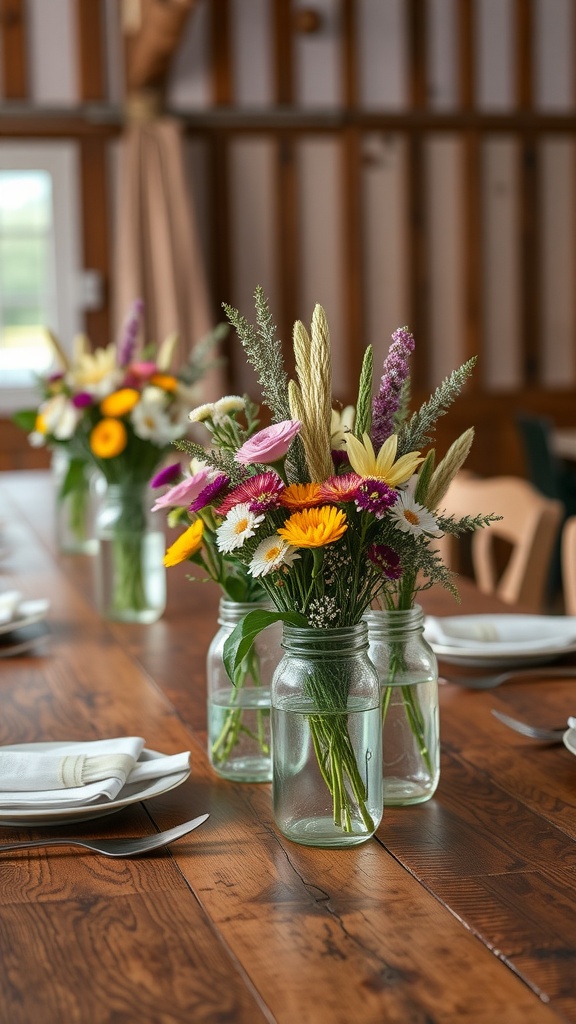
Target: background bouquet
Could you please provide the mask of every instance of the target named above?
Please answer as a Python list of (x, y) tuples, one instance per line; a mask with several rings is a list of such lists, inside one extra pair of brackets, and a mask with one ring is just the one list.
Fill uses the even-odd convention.
[[(277, 611), (249, 613), (227, 643), (227, 663), (232, 678), (260, 629), (279, 618), (293, 626), (325, 630), (356, 625), (379, 594), (387, 601), (411, 602), (418, 590), (438, 582), (455, 591), (452, 575), (431, 542), (442, 531), (457, 533), (486, 524), (490, 516), (460, 518), (434, 513), (449, 483), (468, 455), (473, 431), (464, 433), (435, 468), (433, 451), (424, 457), (419, 450), (430, 442), (430, 428), (460, 391), (475, 363), (472, 359), (453, 373), (415, 414), (407, 418), (407, 375), (398, 357), (413, 344), (409, 332), (400, 332), (386, 362), (380, 390), (372, 401), (373, 356), (370, 346), (364, 356), (355, 411), (333, 409), (329, 332), (323, 308), (315, 307), (310, 334), (300, 321), (294, 327), (295, 380), (288, 381), (276, 332), (262, 289), (256, 289), (256, 327), (229, 306), (224, 307), (256, 372), (272, 424), (252, 436), (230, 435), (225, 444), (213, 429), (211, 447), (182, 444), (191, 456), (204, 460), (214, 477), (197, 495), (193, 511), (197, 518), (177, 544), (193, 558), (201, 543), (201, 515), (211, 517), (217, 551), (242, 563), (248, 575), (260, 582)], [(341, 719), (336, 732), (310, 715), (310, 728), (322, 773), (333, 796), (335, 821), (346, 830), (356, 807), (363, 818), (367, 817), (365, 787)], [(310, 685), (322, 711), (346, 711), (347, 694), (327, 675), (319, 671)], [(203, 420), (202, 407), (191, 412), (192, 420)]]

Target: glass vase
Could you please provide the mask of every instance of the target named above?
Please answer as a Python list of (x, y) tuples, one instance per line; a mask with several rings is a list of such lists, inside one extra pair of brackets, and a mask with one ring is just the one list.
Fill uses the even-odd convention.
[(282, 644), (285, 653), (274, 675), (272, 686), (273, 803), (275, 820), (281, 832), (292, 841), (308, 846), (345, 847), (362, 843), (374, 834), (382, 815), (382, 783), (380, 694), (377, 675), (368, 657), (367, 626), (362, 624), (336, 629), (302, 628), (284, 624)]
[(72, 454), (63, 446), (52, 450), (51, 466), (55, 495), (55, 538), (58, 549), (66, 554), (95, 554), (98, 546), (95, 534), (95, 515), (97, 495), (97, 472), (87, 461)]
[(271, 608), (267, 601), (247, 603), (237, 602), (221, 597), (218, 616), (219, 628), (210, 645), (207, 658), (208, 755), (214, 771), (224, 778), (244, 782), (269, 782), (272, 777), (270, 741), (270, 687), (273, 674), (281, 656), (280, 637), (280, 624), (269, 626), (258, 635), (251, 650), (241, 664), (232, 683), (223, 664), (223, 647), (228, 636), (247, 613), (258, 608)]
[(440, 757), (438, 692), (438, 669), (436, 657), (423, 635), (424, 619), (422, 607), (416, 606), (406, 610), (368, 611), (364, 617), (368, 625), (369, 654), (379, 676), (382, 700), (384, 805), (409, 805), (424, 802), (432, 797), (439, 783)]
[(108, 619), (125, 622), (151, 623), (159, 619), (165, 609), (166, 597), (166, 574), (163, 562), (165, 547), (164, 532), (157, 515), (150, 512), (150, 495), (148, 485), (130, 486), (109, 484), (101, 500), (96, 519), (96, 534), (98, 541), (98, 549), (95, 561), (96, 601), (99, 612)]

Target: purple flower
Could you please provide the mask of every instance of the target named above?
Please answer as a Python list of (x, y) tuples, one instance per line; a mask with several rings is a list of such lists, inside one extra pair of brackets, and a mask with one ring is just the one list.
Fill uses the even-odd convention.
[(182, 470), (181, 464), (178, 461), (177, 463), (171, 464), (161, 470), (154, 476), (150, 482), (150, 487), (154, 489), (158, 488), (166, 484), (171, 483), (181, 474)]
[(391, 580), (396, 580), (401, 577), (402, 571), (400, 557), (397, 552), (387, 545), (373, 544), (367, 549), (367, 556), (370, 561), (379, 568), (386, 577)]
[(394, 490), (382, 480), (374, 478), (364, 478), (357, 488), (357, 492), (355, 496), (355, 503), (357, 508), (362, 511), (368, 511), (375, 515), (377, 519), (383, 518), (389, 508), (396, 503), (397, 495), (396, 490)]
[(372, 421), (371, 440), (377, 451), (393, 432), (395, 414), (399, 408), (403, 387), (409, 373), (408, 359), (415, 346), (414, 338), (405, 326), (397, 330), (392, 335), (392, 342), (385, 360), (378, 394), (374, 397), (372, 409)]
[(72, 405), (77, 409), (81, 409), (85, 408), (93, 403), (93, 397), (90, 393), (86, 392), (79, 392), (71, 398)]
[(229, 485), (230, 481), (229, 477), (221, 473), (200, 492), (196, 499), (192, 502), (188, 508), (188, 512), (198, 512), (212, 502), (212, 501), (223, 489)]
[(133, 303), (131, 308), (124, 322), (118, 346), (118, 365), (125, 368), (130, 362), (134, 354), (144, 308), (144, 303), (141, 298), (137, 298)]

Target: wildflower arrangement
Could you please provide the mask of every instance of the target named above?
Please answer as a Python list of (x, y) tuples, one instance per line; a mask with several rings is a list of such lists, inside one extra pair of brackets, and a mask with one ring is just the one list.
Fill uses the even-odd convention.
[[(181, 441), (189, 455), (203, 460), (213, 480), (195, 496), (194, 521), (177, 544), (184, 557), (188, 544), (201, 543), (200, 517), (209, 517), (216, 546), (223, 558), (233, 557), (263, 588), (277, 611), (251, 611), (228, 640), (226, 658), (231, 679), (259, 630), (278, 618), (295, 626), (329, 629), (356, 625), (378, 596), (388, 606), (408, 607), (419, 590), (439, 583), (456, 592), (452, 576), (432, 543), (443, 532), (458, 534), (487, 524), (490, 515), (458, 519), (441, 511), (441, 499), (470, 450), (474, 431), (465, 431), (436, 466), (434, 450), (421, 454), (431, 440), (431, 428), (461, 390), (475, 363), (473, 358), (451, 374), (418, 411), (408, 416), (408, 357), (415, 344), (406, 328), (395, 333), (376, 396), (372, 399), (373, 357), (371, 346), (365, 350), (355, 409), (337, 410), (332, 395), (330, 339), (325, 311), (317, 304), (309, 333), (301, 322), (295, 323), (293, 338), (296, 378), (288, 381), (273, 321), (262, 289), (255, 292), (256, 326), (231, 307), (224, 307), (255, 370), (272, 424), (257, 432), (220, 431), (214, 407), (201, 407), (190, 414), (195, 422), (205, 422), (212, 435), (210, 447)], [(347, 732), (310, 715), (310, 727), (321, 771), (333, 796), (336, 823), (346, 831), (353, 802), (364, 815), (366, 795)], [(333, 680), (320, 674), (313, 682), (315, 699), (332, 711), (335, 699), (343, 700), (341, 711), (346, 711), (346, 695), (336, 694)], [(191, 546), (188, 557), (194, 557), (198, 549)]]

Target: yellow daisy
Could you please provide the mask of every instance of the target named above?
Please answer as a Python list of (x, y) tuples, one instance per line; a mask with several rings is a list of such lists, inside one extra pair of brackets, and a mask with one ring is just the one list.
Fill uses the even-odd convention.
[(36, 417), (34, 430), (38, 433), (43, 434), (47, 434), (47, 426), (46, 419), (40, 412)]
[(199, 518), (168, 548), (164, 557), (164, 566), (170, 567), (180, 563), (189, 558), (198, 551), (202, 544), (203, 530), (203, 523)]
[(105, 459), (115, 457), (125, 449), (127, 442), (127, 434), (125, 426), (121, 420), (113, 418), (104, 418), (93, 429), (90, 435), (90, 447), (93, 454), (98, 458)]
[(307, 508), (292, 514), (282, 527), (277, 530), (278, 534), (290, 544), (296, 547), (313, 548), (322, 547), (340, 539), (348, 527), (345, 513), (333, 506), (326, 505), (319, 508)]
[(101, 402), (100, 407), (102, 414), (106, 417), (120, 417), (131, 411), (138, 402), (140, 398), (140, 392), (132, 388), (124, 388), (114, 392), (109, 395)]
[(409, 480), (423, 459), (419, 452), (411, 452), (404, 455), (395, 461), (399, 436), (393, 434), (386, 440), (376, 456), (371, 440), (365, 432), (361, 441), (351, 433), (345, 435), (345, 443), (350, 464), (353, 469), (359, 476), (380, 479), (390, 486), (395, 487)]

